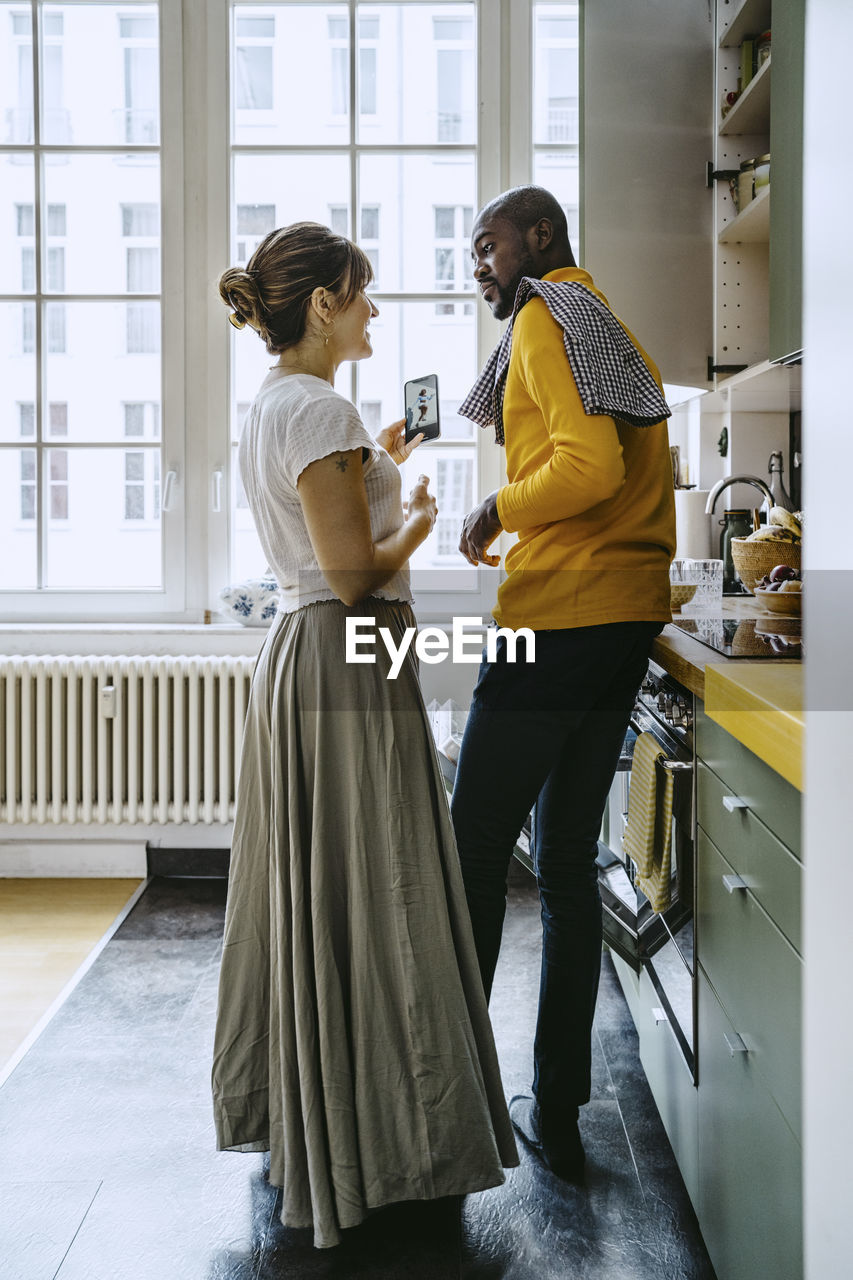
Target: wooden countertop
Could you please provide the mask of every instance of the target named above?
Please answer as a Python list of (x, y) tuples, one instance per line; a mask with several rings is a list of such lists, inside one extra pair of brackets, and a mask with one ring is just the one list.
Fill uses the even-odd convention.
[[(802, 761), (804, 724), (803, 701), (803, 672), (801, 662), (788, 659), (776, 662), (768, 659), (726, 659), (674, 626), (667, 626), (652, 647), (652, 659), (705, 702), (705, 713), (794, 786), (802, 791)], [(736, 619), (767, 616), (752, 597), (730, 597), (723, 600), (723, 617)]]

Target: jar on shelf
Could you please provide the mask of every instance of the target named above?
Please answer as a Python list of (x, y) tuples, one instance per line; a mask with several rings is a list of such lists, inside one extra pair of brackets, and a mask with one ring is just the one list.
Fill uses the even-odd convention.
[(767, 30), (760, 35), (756, 43), (755, 50), (756, 73), (764, 63), (771, 57), (771, 31)]
[(725, 119), (732, 107), (738, 99), (739, 93), (736, 89), (723, 94), (721, 100), (721, 118)]
[(754, 160), (750, 159), (742, 162), (740, 166), (738, 178), (738, 209), (741, 213), (754, 197)]
[(762, 189), (769, 187), (770, 183), (770, 153), (754, 159), (754, 194), (757, 196)]

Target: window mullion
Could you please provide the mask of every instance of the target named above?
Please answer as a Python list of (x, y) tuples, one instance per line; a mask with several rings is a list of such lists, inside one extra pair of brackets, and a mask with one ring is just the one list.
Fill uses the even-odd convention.
[(43, 159), (40, 148), (41, 136), (41, 90), (42, 6), (33, 0), (32, 11), (33, 95), (33, 233), (35, 280), (34, 307), (35, 357), (35, 438), (36, 472), (36, 589), (40, 591), (45, 587), (49, 503), (47, 490), (44, 443), (44, 410), (47, 392), (47, 374), (44, 356), (45, 328), (44, 324), (43, 283), (42, 191), (44, 186)]
[[(357, 146), (358, 60), (357, 0), (349, 0), (349, 117), (349, 166), (351, 215), (350, 219), (351, 237), (355, 243), (358, 238), (359, 201), (360, 200), (359, 163)], [(353, 362), (350, 369), (351, 400), (358, 407), (359, 380), (357, 363)]]

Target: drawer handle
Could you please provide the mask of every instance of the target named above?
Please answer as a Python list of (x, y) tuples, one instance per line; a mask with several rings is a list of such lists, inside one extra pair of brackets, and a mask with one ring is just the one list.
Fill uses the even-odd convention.
[(730, 894), (734, 893), (737, 890), (744, 890), (748, 888), (748, 883), (744, 878), (736, 874), (724, 874), (722, 878), (723, 885)]
[(732, 1058), (738, 1053), (748, 1053), (749, 1051), (747, 1046), (742, 1038), (739, 1034), (735, 1033), (729, 1034), (724, 1032), (724, 1038)]
[(655, 1024), (658, 1026), (669, 1021), (668, 1017), (664, 1009), (660, 1007), (653, 1007), (651, 1011)]
[(733, 795), (723, 795), (722, 802), (725, 809), (730, 812), (735, 812), (736, 810), (749, 808), (748, 802), (740, 797)]

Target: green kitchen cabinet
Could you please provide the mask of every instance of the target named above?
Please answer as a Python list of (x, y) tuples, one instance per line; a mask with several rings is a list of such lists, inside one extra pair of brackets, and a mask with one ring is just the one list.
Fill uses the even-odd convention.
[(738, 1049), (739, 1031), (732, 1024), (700, 966), (698, 995), (700, 1082), (698, 1096), (700, 1138), (698, 1220), (719, 1280), (802, 1280), (801, 1147), (757, 1071), (751, 1054)]
[(697, 1215), (719, 1280), (752, 1280), (759, 1275), (776, 1280), (800, 1280), (802, 1273), (801, 1027), (802, 983), (800, 794), (732, 736), (705, 715), (701, 702), (696, 711), (697, 791), (697, 838), (698, 1104), (699, 1154)]
[(800, 1056), (802, 960), (748, 888), (737, 887), (743, 880), (700, 828), (698, 835), (697, 937), (701, 965), (719, 1000), (741, 1036), (752, 1066), (799, 1138), (801, 1081)]

